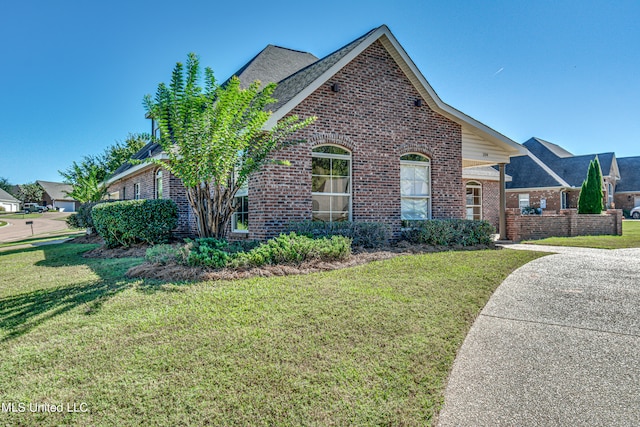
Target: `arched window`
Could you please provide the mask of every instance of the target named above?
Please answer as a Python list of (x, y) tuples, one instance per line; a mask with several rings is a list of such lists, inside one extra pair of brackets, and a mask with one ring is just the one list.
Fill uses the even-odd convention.
[(400, 165), (401, 173), (400, 177), (401, 195), (401, 220), (426, 220), (431, 218), (431, 193), (430, 162), (429, 158), (421, 154), (409, 153), (400, 157)]
[(313, 148), (312, 153), (312, 220), (330, 222), (351, 220), (351, 153), (345, 149), (332, 145), (324, 145)]
[(155, 176), (155, 198), (158, 199), (162, 199), (163, 188), (162, 185), (162, 176), (163, 174), (162, 169), (158, 169)]
[(469, 181), (466, 186), (466, 218), (470, 220), (482, 220), (482, 187), (480, 183), (473, 181)]

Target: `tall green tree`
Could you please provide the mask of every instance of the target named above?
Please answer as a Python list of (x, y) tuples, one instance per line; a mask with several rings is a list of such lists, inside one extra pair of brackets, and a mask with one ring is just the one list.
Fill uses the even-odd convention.
[(587, 177), (583, 182), (578, 202), (578, 213), (583, 214), (598, 214), (602, 212), (603, 208), (602, 173), (598, 159), (597, 157), (590, 162)]
[(118, 141), (104, 150), (102, 154), (84, 156), (80, 162), (75, 161), (65, 170), (59, 172), (65, 182), (73, 185), (73, 190), (67, 194), (80, 202), (95, 202), (101, 200), (107, 194), (107, 189), (104, 183), (120, 166), (126, 162), (145, 145), (151, 141), (150, 133), (130, 133), (124, 141)]
[(234, 77), (224, 85), (218, 85), (210, 68), (204, 68), (204, 87), (200, 86), (201, 72), (197, 55), (190, 53), (185, 64), (176, 63), (169, 86), (161, 82), (154, 97), (145, 96), (144, 102), (148, 115), (157, 121), (161, 134), (159, 142), (169, 158), (168, 164), (155, 159), (150, 161), (160, 164), (181, 180), (186, 190), (188, 200), (197, 220), (198, 234), (202, 237), (224, 238), (229, 222), (234, 211), (234, 197), (239, 189), (246, 183), (250, 175), (260, 170), (271, 158), (271, 154), (289, 145), (297, 144), (302, 141), (289, 139), (293, 133), (311, 124), (316, 117), (301, 119), (293, 115), (283, 119), (271, 129), (265, 130), (264, 125), (272, 114), (267, 109), (268, 105), (276, 101), (272, 96), (276, 84), (269, 84), (262, 88), (260, 82), (254, 82), (245, 89), (240, 89), (240, 80)]
[(13, 195), (14, 187), (9, 181), (8, 179), (4, 177), (0, 177), (0, 188), (7, 192), (8, 193)]
[(43, 189), (38, 183), (34, 182), (20, 185), (19, 184), (17, 193), (19, 193), (14, 196), (23, 202), (28, 203), (41, 203), (44, 193)]

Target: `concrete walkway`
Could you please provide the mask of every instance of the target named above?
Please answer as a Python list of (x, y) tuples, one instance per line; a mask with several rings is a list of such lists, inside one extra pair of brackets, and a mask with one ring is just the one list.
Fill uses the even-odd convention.
[(496, 291), (472, 327), (456, 359), (445, 394), (445, 406), (439, 417), (439, 426), (640, 426), (640, 249), (608, 250), (509, 245), (510, 248), (562, 252), (535, 260), (512, 273)]

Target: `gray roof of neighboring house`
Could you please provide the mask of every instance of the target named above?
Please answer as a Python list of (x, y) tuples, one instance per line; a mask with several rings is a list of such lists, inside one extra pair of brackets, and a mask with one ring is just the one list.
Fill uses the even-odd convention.
[(52, 200), (69, 201), (75, 201), (74, 199), (66, 194), (66, 192), (70, 192), (73, 190), (73, 186), (71, 184), (43, 181), (39, 180), (35, 182), (37, 182), (49, 196)]
[[(600, 164), (603, 176), (609, 175), (615, 156), (613, 152), (575, 156), (571, 156), (569, 152), (556, 145), (537, 138), (531, 138), (523, 144), (527, 149), (537, 157), (546, 165), (569, 184), (573, 187), (580, 187), (587, 176), (589, 165), (592, 160), (597, 156)], [(562, 156), (557, 155), (562, 153)]]
[(13, 196), (1, 188), (0, 189), (0, 201), (14, 203), (22, 203), (17, 199)]
[(505, 184), (507, 189), (527, 188), (546, 187), (559, 187), (563, 185), (532, 159), (528, 154), (524, 156), (512, 157), (509, 164), (506, 163), (505, 172), (512, 177), (512, 181)]
[(253, 82), (257, 80), (264, 84), (275, 82), (277, 83), (294, 73), (317, 61), (319, 59), (310, 53), (290, 49), (272, 45), (269, 45), (231, 76), (237, 76), (241, 82), (241, 87), (246, 88)]
[(640, 156), (635, 157), (617, 158), (618, 167), (620, 172), (620, 179), (617, 184), (615, 192), (630, 191), (640, 192)]

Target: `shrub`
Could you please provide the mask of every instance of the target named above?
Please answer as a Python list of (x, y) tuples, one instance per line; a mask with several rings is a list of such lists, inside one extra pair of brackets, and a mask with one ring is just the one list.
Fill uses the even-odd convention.
[(77, 212), (67, 217), (66, 222), (69, 227), (74, 228), (88, 228), (91, 232), (95, 232), (92, 215), (92, 208), (100, 203), (105, 203), (110, 201), (101, 201), (99, 202), (88, 202), (80, 204), (78, 208)]
[(458, 245), (467, 246), (492, 243), (492, 236), (495, 232), (495, 228), (486, 221), (454, 219), (447, 219), (443, 220), (413, 221), (406, 221), (406, 228), (402, 229), (401, 238), (413, 243), (448, 246)]
[(222, 268), (226, 266), (230, 258), (230, 254), (224, 250), (228, 248), (228, 242), (214, 238), (201, 238), (196, 240), (186, 239), (187, 244), (184, 248), (185, 254), (184, 263), (190, 266), (199, 266), (215, 268)]
[(5, 212), (6, 210), (4, 206), (0, 206), (0, 212)]
[(94, 227), (104, 240), (108, 247), (122, 246), (127, 247), (136, 242), (143, 242), (153, 244), (167, 242), (171, 236), (171, 230), (176, 227), (178, 215), (175, 201), (164, 199), (155, 200), (133, 200), (99, 204), (93, 207), (91, 214)]
[(327, 237), (337, 235), (351, 238), (354, 246), (361, 246), (367, 248), (379, 248), (387, 245), (390, 237), (390, 230), (387, 224), (372, 222), (330, 222), (308, 221), (290, 223), (287, 227), (287, 231), (314, 238)]
[(345, 259), (351, 254), (351, 238), (340, 236), (334, 236), (315, 239), (293, 233), (283, 234), (262, 244), (248, 252), (240, 252), (233, 258), (231, 265), (237, 267), (246, 266), (257, 267), (269, 264), (276, 264), (291, 263), (298, 264), (306, 260), (315, 259), (326, 261)]

